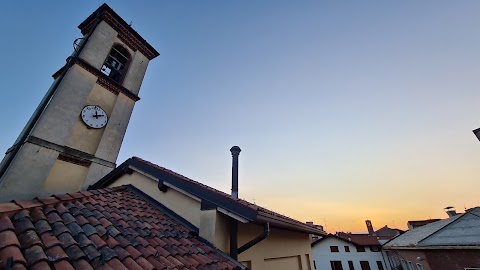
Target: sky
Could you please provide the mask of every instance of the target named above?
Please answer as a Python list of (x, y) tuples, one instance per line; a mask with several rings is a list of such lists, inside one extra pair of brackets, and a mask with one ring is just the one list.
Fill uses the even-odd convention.
[[(239, 197), (304, 222), (311, 221), (324, 226), (327, 231), (365, 232), (365, 219), (370, 219), (376, 229), (386, 226), (405, 229), (408, 220), (448, 217), (442, 208), (453, 205), (459, 211), (479, 205), (480, 143), (471, 131), (480, 127), (480, 34), (480, 1), (280, 1), (105, 1), (162, 55), (150, 62), (117, 162), (119, 164), (132, 156), (138, 156), (203, 183), (229, 193), (231, 180), (231, 146), (241, 146), (239, 173)], [(6, 151), (13, 143), (53, 81), (51, 75), (64, 65), (66, 59), (73, 51), (73, 41), (81, 36), (77, 26), (104, 1), (52, 1), (0, 1), (1, 35), (0, 49), (4, 63), (0, 68), (2, 81), (0, 151)]]

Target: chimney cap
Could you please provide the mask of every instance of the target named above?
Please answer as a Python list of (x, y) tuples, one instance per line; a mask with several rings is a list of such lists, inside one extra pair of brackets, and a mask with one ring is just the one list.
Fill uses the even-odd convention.
[(236, 146), (233, 146), (230, 150), (230, 151), (232, 154), (232, 155), (236, 154), (238, 155), (241, 151), (240, 147)]

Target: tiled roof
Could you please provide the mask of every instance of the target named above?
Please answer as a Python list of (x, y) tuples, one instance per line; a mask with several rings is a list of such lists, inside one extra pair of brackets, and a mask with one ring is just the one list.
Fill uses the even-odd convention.
[(375, 234), (376, 236), (381, 238), (382, 239), (389, 239), (401, 234), (405, 232), (403, 230), (390, 228), (389, 227), (385, 225), (385, 226), (375, 232)]
[(125, 172), (125, 168), (131, 166), (155, 177), (160, 181), (166, 181), (170, 184), (174, 185), (200, 198), (205, 198), (210, 202), (215, 203), (219, 206), (227, 209), (232, 212), (237, 214), (251, 221), (259, 221), (259, 216), (265, 219), (271, 219), (271, 225), (278, 220), (280, 225), (284, 224), (291, 229), (322, 235), (326, 233), (312, 226), (275, 212), (242, 199), (234, 198), (228, 194), (198, 182), (180, 174), (158, 165), (137, 157), (132, 157), (126, 161), (109, 174), (92, 186), (94, 188), (100, 188), (106, 186), (117, 177), (119, 173)]
[(211, 246), (184, 225), (161, 208), (148, 202), (148, 198), (130, 185), (111, 188), (72, 193), (45, 198), (39, 198), (29, 201), (16, 201), (0, 204), (0, 270), (10, 264), (10, 269), (241, 269), (239, 264)]
[(464, 246), (480, 246), (480, 207), (475, 207), (464, 213), (418, 227), (408, 231), (384, 244), (384, 248), (413, 248), (448, 246), (453, 246), (457, 247)]
[(422, 220), (408, 221), (407, 224), (408, 224), (414, 228), (415, 228), (426, 225), (427, 224), (439, 221), (440, 219), (429, 219), (427, 220)]
[(337, 233), (337, 236), (344, 239), (348, 240), (356, 244), (356, 245), (365, 246), (371, 246), (380, 245), (380, 244), (377, 237), (375, 236), (370, 235), (366, 234), (361, 234), (341, 233)]

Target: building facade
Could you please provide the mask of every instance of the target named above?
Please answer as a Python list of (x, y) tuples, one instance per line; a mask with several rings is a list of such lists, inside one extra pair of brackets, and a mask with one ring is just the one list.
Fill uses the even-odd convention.
[(358, 236), (355, 242), (339, 236), (329, 234), (312, 243), (312, 251), (314, 263), (317, 270), (381, 270), (390, 269), (384, 260), (384, 256), (381, 251), (381, 245), (375, 238), (362, 240)]
[(408, 231), (384, 244), (383, 246), (392, 269), (417, 270), (423, 270), (480, 269), (480, 208), (476, 207), (468, 210), (464, 214), (453, 215), (448, 218), (427, 224)]

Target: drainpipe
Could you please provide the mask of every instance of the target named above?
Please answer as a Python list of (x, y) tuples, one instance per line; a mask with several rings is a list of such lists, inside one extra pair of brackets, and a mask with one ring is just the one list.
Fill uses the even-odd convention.
[[(231, 196), (234, 198), (238, 198), (238, 157), (241, 151), (241, 149), (237, 146), (233, 146), (230, 150), (232, 157), (232, 191)], [(230, 255), (233, 259), (238, 260), (238, 248), (237, 250), (238, 245), (237, 241), (238, 225), (238, 221), (232, 218), (230, 220)]]
[(254, 246), (255, 245), (265, 239), (269, 236), (270, 230), (269, 223), (267, 222), (268, 223), (264, 226), (264, 230), (263, 234), (257, 237), (245, 244), (239, 248), (238, 249), (238, 254), (239, 254)]
[(92, 34), (100, 22), (99, 18), (100, 12), (98, 11), (96, 15), (96, 22), (79, 47), (78, 50), (74, 50), (74, 52), (71, 56), (66, 59), (67, 62), (64, 66), (60, 76), (53, 84), (49, 89), (29, 120), (12, 147), (8, 149), (6, 155), (6, 159), (0, 165), (0, 183), (2, 178), (14, 159), (21, 147), (28, 137), (32, 131), (38, 120), (44, 111), (46, 107), (56, 92), (57, 89), (69, 69), (73, 64), (73, 59), (79, 56), (85, 45)]

